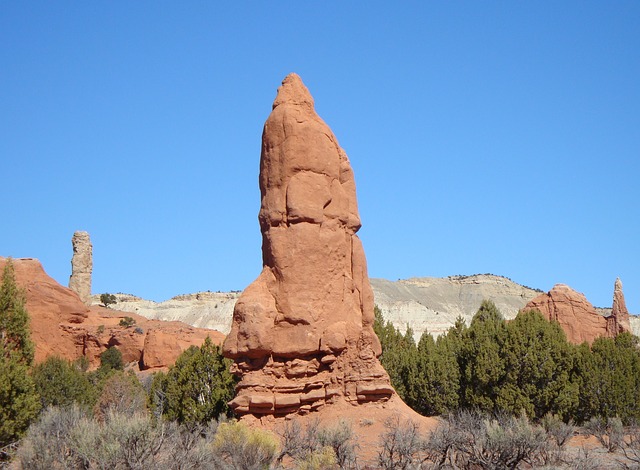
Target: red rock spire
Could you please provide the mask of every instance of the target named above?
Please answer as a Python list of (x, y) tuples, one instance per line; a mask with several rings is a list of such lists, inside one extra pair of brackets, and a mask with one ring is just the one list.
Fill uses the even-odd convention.
[(341, 398), (355, 404), (364, 401), (385, 400), (393, 394), (387, 374), (379, 364), (380, 344), (373, 330), (373, 293), (369, 282), (363, 247), (356, 233), (360, 227), (354, 177), (347, 157), (330, 129), (315, 112), (311, 95), (297, 74), (289, 74), (282, 83), (263, 131), (260, 170), (261, 207), (259, 217), (263, 241), (263, 269), (260, 275), (242, 294), (235, 306), (232, 327), (223, 347), (224, 354), (235, 360), (234, 370), (241, 378), (236, 397), (231, 404), (237, 413), (282, 414), (308, 411)]

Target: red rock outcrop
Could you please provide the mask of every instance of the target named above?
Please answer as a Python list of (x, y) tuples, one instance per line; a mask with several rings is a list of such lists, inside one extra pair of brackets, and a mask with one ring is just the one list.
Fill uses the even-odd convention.
[[(137, 363), (140, 369), (164, 368), (174, 363), (179, 354), (191, 345), (201, 345), (208, 335), (216, 343), (220, 344), (225, 336), (216, 331), (191, 327), (180, 322), (167, 322), (152, 320), (130, 313), (99, 307), (87, 307), (75, 292), (62, 286), (46, 274), (40, 262), (35, 259), (13, 259), (16, 282), (26, 293), (26, 305), (30, 318), (31, 337), (35, 344), (35, 362), (41, 362), (51, 355), (55, 355), (72, 360), (82, 356), (86, 356), (92, 368), (99, 365), (99, 355), (109, 347), (116, 346), (122, 353), (124, 363)], [(135, 320), (135, 325), (128, 327), (121, 326), (119, 321), (128, 316)], [(7, 259), (0, 257), (0, 273)]]
[(615, 334), (623, 332), (632, 332), (630, 322), (628, 309), (627, 309), (621, 281), (618, 277), (614, 284), (613, 304), (611, 316), (609, 317), (610, 321), (609, 330)]
[[(579, 344), (585, 341), (592, 343), (597, 337), (614, 337), (621, 331), (630, 331), (627, 311), (626, 327), (623, 318), (621, 324), (619, 319), (624, 317), (622, 313), (605, 317), (598, 314), (594, 306), (588, 301), (584, 295), (563, 284), (557, 284), (547, 293), (542, 294), (531, 300), (523, 310), (536, 309), (540, 310), (549, 321), (557, 321), (564, 331), (569, 341), (575, 344)], [(618, 296), (618, 305), (624, 306), (624, 297), (621, 297), (622, 305)], [(614, 293), (614, 305), (616, 305), (616, 298)]]
[(343, 399), (351, 403), (388, 400), (394, 393), (387, 375), (377, 359), (381, 351), (379, 341), (373, 330), (373, 294), (369, 281), (363, 247), (356, 233), (360, 227), (354, 177), (347, 157), (330, 129), (315, 112), (313, 99), (299, 77), (291, 73), (282, 83), (263, 131), (260, 170), (261, 207), (259, 217), (263, 241), (263, 269), (260, 275), (243, 293), (236, 303), (231, 330), (224, 343), (223, 354), (235, 360), (233, 370), (241, 379), (231, 405), (238, 414), (281, 415), (297, 412), (303, 413)]

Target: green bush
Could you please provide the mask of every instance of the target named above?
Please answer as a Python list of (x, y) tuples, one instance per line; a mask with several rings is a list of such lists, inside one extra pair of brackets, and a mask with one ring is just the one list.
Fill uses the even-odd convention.
[(100, 300), (104, 307), (109, 307), (109, 305), (117, 303), (117, 299), (115, 295), (107, 293), (104, 293), (100, 295)]
[(123, 361), (122, 354), (118, 348), (112, 346), (100, 354), (100, 365), (98, 371), (99, 374), (105, 374), (112, 370), (124, 370), (124, 365)]
[(91, 407), (96, 400), (96, 389), (80, 366), (56, 356), (51, 356), (42, 363), (34, 366), (32, 374), (43, 408), (51, 406), (67, 406), (76, 403), (82, 406)]
[(119, 326), (121, 326), (125, 328), (128, 328), (136, 324), (136, 320), (131, 317), (127, 316), (126, 316), (119, 321)]

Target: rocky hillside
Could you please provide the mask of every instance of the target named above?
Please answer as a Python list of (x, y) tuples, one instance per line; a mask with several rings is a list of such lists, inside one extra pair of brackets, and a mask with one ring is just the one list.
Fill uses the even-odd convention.
[[(26, 292), (26, 307), (30, 317), (31, 337), (35, 344), (35, 360), (38, 364), (53, 355), (72, 360), (82, 356), (87, 358), (91, 367), (97, 367), (100, 362), (99, 355), (109, 347), (116, 346), (122, 353), (124, 362), (133, 364), (141, 370), (161, 369), (173, 364), (178, 356), (191, 345), (200, 345), (208, 335), (216, 343), (222, 342), (224, 336), (217, 331), (195, 328), (182, 322), (161, 322), (109, 308), (85, 305), (76, 292), (62, 286), (46, 274), (38, 259), (21, 258), (13, 260), (16, 284)], [(7, 262), (6, 258), (0, 257), (0, 274)]]
[(425, 330), (435, 335), (443, 333), (455, 323), (456, 318), (460, 316), (468, 323), (478, 309), (484, 299), (492, 300), (507, 319), (514, 318), (518, 311), (541, 292), (518, 284), (505, 277), (486, 274), (467, 276), (451, 276), (444, 278), (426, 277), (395, 281), (380, 279), (371, 279), (376, 304), (382, 311), (385, 318), (391, 321), (403, 332), (410, 326), (417, 341)]
[[(169, 321), (179, 321), (200, 328), (214, 329), (226, 335), (230, 329), (232, 316), (235, 303), (241, 292), (201, 292), (192, 294), (181, 295), (162, 302), (155, 302), (128, 294), (116, 294), (117, 303), (114, 307), (121, 311), (134, 313), (150, 319)], [(91, 300), (94, 305), (100, 305), (100, 295), (94, 295)]]

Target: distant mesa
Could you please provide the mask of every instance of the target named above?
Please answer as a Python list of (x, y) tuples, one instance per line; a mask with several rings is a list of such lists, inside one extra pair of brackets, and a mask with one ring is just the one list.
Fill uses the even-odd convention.
[(356, 233), (361, 225), (357, 206), (354, 176), (347, 157), (330, 129), (315, 112), (313, 99), (298, 75), (290, 74), (282, 83), (263, 131), (259, 183), (262, 197), (259, 219), (263, 242), (263, 270), (256, 280), (243, 292), (235, 305), (231, 330), (223, 345), (223, 354), (235, 360), (232, 371), (240, 377), (236, 396), (230, 404), (237, 414), (272, 415), (303, 414), (336, 402), (355, 404), (387, 401), (395, 394), (388, 376), (376, 358), (381, 352), (380, 343), (373, 330), (374, 302), (362, 244)]

